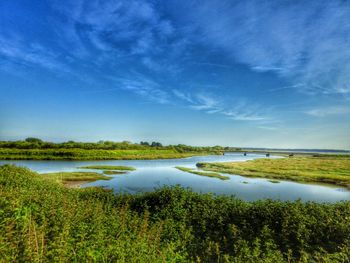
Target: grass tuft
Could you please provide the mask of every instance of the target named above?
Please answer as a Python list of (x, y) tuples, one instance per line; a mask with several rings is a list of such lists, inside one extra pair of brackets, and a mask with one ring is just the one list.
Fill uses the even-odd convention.
[(128, 171), (132, 171), (136, 170), (136, 168), (128, 166), (121, 166), (103, 165), (90, 165), (92, 166), (87, 166), (77, 167), (80, 169), (90, 169), (107, 170), (113, 170)]
[(120, 171), (110, 170), (105, 170), (104, 169), (103, 174), (110, 175), (121, 174), (125, 174), (128, 172), (124, 171)]
[(198, 175), (203, 176), (209, 177), (216, 178), (223, 180), (226, 180), (231, 179), (227, 176), (225, 176), (218, 174), (220, 173), (210, 172), (206, 172), (194, 170), (190, 168), (177, 166), (175, 168), (182, 171)]
[(40, 176), (46, 179), (60, 183), (67, 187), (80, 187), (82, 184), (99, 180), (108, 180), (112, 179), (112, 178), (99, 173), (91, 172), (56, 172), (54, 173), (48, 173), (40, 174)]

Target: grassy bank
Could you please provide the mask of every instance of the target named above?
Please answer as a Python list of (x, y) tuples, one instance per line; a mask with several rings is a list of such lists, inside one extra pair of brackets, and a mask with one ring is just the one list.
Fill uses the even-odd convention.
[(224, 176), (219, 174), (220, 173), (211, 172), (207, 172), (194, 170), (190, 168), (177, 166), (175, 168), (184, 172), (186, 172), (202, 176), (217, 178), (223, 180), (228, 180), (229, 178), (228, 176)]
[(342, 156), (338, 157), (334, 156), (323, 156), (321, 157), (299, 157), (275, 159), (259, 159), (243, 162), (217, 163), (198, 163), (197, 166), (206, 171), (220, 172), (232, 174), (236, 174), (249, 177), (259, 177), (273, 179), (291, 180), (295, 181), (310, 182), (315, 182), (335, 184), (350, 187), (350, 157)]
[(350, 203), (325, 204), (294, 202), (281, 202), (268, 200), (249, 203), (229, 197), (214, 197), (208, 194), (203, 195), (179, 188), (162, 188), (152, 193), (137, 195), (115, 195), (111, 192), (96, 188), (84, 189), (68, 189), (53, 181), (46, 179), (27, 169), (8, 165), (0, 167), (0, 262), (233, 262), (350, 262)]

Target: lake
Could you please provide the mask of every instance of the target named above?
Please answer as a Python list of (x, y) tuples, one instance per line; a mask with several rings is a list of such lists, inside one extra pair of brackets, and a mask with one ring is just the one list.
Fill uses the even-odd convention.
[(138, 193), (150, 191), (165, 185), (180, 185), (184, 187), (189, 187), (195, 191), (203, 193), (209, 192), (220, 195), (233, 195), (241, 199), (248, 201), (263, 199), (294, 200), (299, 199), (304, 201), (333, 202), (344, 200), (350, 201), (350, 192), (348, 189), (333, 185), (300, 183), (280, 180), (280, 183), (272, 183), (267, 179), (242, 177), (238, 175), (227, 175), (231, 178), (225, 181), (215, 178), (206, 177), (180, 171), (173, 167), (180, 166), (195, 168), (196, 163), (201, 162), (217, 162), (240, 161), (252, 160), (258, 158), (265, 158), (265, 155), (257, 154), (249, 154), (246, 156), (240, 153), (228, 153), (224, 155), (197, 156), (188, 158), (178, 159), (144, 160), (120, 160), (98, 161), (33, 161), (29, 160), (7, 161), (0, 161), (0, 164), (11, 163), (29, 168), (40, 173), (45, 173), (63, 171), (97, 171), (99, 170), (79, 169), (76, 168), (80, 166), (95, 165), (123, 165), (135, 167), (138, 170), (121, 175), (114, 175), (112, 180), (106, 181), (103, 180), (85, 184), (81, 187), (100, 186), (112, 189), (116, 192)]

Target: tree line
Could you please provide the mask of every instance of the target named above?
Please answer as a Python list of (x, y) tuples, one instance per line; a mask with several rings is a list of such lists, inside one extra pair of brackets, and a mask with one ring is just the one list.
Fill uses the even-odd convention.
[(191, 146), (183, 144), (173, 145), (168, 145), (164, 146), (162, 143), (155, 141), (150, 142), (144, 141), (139, 142), (141, 143), (135, 143), (128, 141), (117, 142), (111, 141), (107, 141), (101, 140), (97, 142), (77, 142), (72, 140), (60, 143), (48, 142), (41, 139), (32, 137), (29, 137), (24, 140), (12, 141), (0, 141), (0, 148), (28, 149), (74, 149), (97, 150), (141, 150), (153, 148), (154, 149), (169, 149), (174, 150), (181, 153), (186, 152), (213, 152), (233, 151), (240, 150), (239, 148), (216, 146), (209, 147)]

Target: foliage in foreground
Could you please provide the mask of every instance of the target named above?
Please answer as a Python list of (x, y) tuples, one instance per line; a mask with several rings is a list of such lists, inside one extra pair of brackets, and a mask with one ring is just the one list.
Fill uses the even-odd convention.
[(163, 188), (151, 193), (136, 195), (115, 195), (111, 192), (93, 188), (87, 189), (67, 189), (27, 169), (6, 165), (0, 167), (0, 262), (87, 262), (187, 262), (191, 261), (208, 262), (350, 262), (350, 204), (346, 202), (331, 204), (325, 204), (294, 202), (281, 202), (268, 200), (249, 203), (230, 197), (216, 197), (209, 195), (203, 195), (179, 188)]

